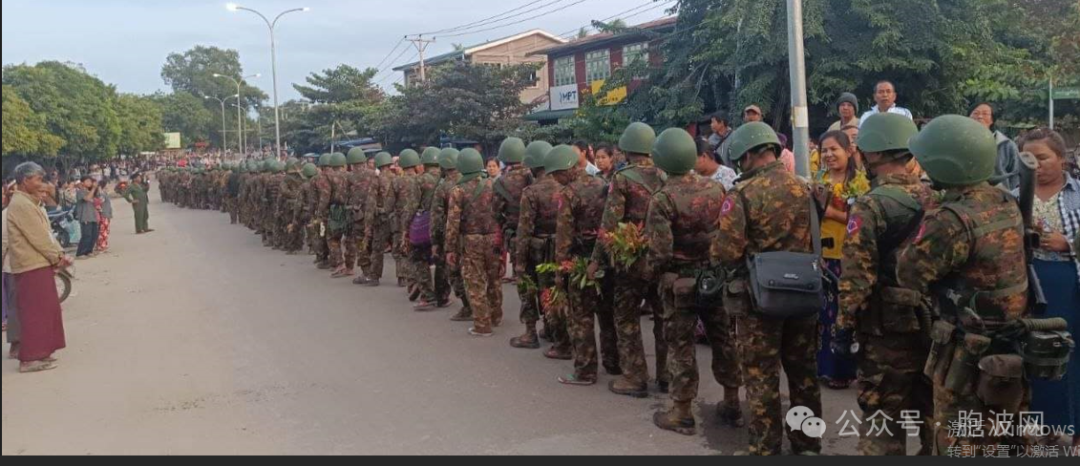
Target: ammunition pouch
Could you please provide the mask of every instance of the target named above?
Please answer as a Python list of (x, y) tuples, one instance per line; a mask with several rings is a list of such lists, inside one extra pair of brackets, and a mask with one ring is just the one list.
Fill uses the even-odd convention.
[(1018, 355), (1006, 354), (983, 357), (978, 364), (979, 372), (975, 394), (986, 406), (1010, 413), (1015, 413), (1019, 411), (1025, 388), (1024, 379), (1024, 360)]
[(723, 269), (717, 268), (707, 268), (699, 269), (696, 275), (695, 285), (696, 291), (696, 299), (698, 306), (706, 308), (719, 308), (724, 306), (724, 294), (725, 286)]
[(327, 223), (327, 230), (332, 235), (338, 235), (346, 231), (351, 222), (351, 216), (346, 207), (342, 205), (335, 204), (330, 206), (329, 211), (329, 215)]
[(973, 394), (979, 373), (979, 363), (994, 341), (990, 338), (982, 335), (966, 333), (954, 352), (954, 356), (945, 377), (943, 387), (962, 396), (967, 396)]
[(722, 285), (722, 304), (729, 317), (743, 317), (748, 314), (752, 306), (750, 300), (750, 294), (745, 279), (739, 278), (728, 281)]
[(1027, 334), (1016, 343), (1016, 350), (1023, 361), (1025, 371), (1029, 379), (1034, 379), (1052, 381), (1060, 381), (1066, 374), (1071, 354), (1075, 347), (1073, 336), (1067, 331), (1068, 324), (1063, 318), (1051, 319), (1025, 320), (1025, 326), (1031, 329)]
[(859, 329), (860, 333), (878, 336), (884, 336), (890, 334), (907, 334), (916, 333), (921, 331), (928, 332), (930, 329), (924, 329), (919, 314), (924, 304), (919, 293), (909, 289), (882, 286), (877, 288), (871, 298), (871, 302), (865, 319), (859, 318)]
[(535, 236), (529, 238), (529, 259), (536, 265), (554, 262), (555, 254), (555, 246), (554, 237), (549, 235)]
[(949, 322), (941, 320), (935, 322), (931, 330), (931, 349), (926, 364), (925, 363), (923, 374), (937, 385), (943, 385), (945, 376), (947, 372), (955, 350), (955, 339), (957, 327)]

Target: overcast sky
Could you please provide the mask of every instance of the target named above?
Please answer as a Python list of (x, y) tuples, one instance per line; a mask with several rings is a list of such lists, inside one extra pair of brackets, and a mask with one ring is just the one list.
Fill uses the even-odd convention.
[[(205, 45), (238, 50), (246, 74), (263, 73), (263, 78), (251, 82), (271, 95), (269, 39), (265, 23), (251, 13), (226, 11), (226, 1), (202, 0), (3, 0), (2, 5), (2, 55), (4, 64), (35, 63), (46, 59), (82, 63), (88, 71), (125, 92), (149, 93), (166, 88), (159, 75), (167, 54)], [(237, 2), (271, 16), (285, 9), (308, 6), (312, 11), (287, 16), (277, 25), (279, 86), (282, 101), (298, 97), (290, 83), (301, 82), (308, 73), (345, 63), (362, 68), (373, 67), (383, 60), (403, 35), (433, 31), (468, 24), (530, 3), (534, 0), (251, 0)], [(429, 48), (428, 54), (435, 55), (452, 50), (452, 43), (474, 45), (539, 27), (556, 35), (575, 30), (595, 19), (599, 20), (643, 5), (641, 13), (626, 20), (631, 25), (660, 18), (669, 5), (654, 9), (646, 0), (543, 0), (518, 12), (549, 5), (508, 21), (479, 27), (483, 29), (513, 22), (566, 6), (565, 10), (500, 29), (443, 39)], [(411, 50), (400, 58), (402, 64), (415, 53)], [(386, 86), (398, 78), (397, 74), (383, 82)]]

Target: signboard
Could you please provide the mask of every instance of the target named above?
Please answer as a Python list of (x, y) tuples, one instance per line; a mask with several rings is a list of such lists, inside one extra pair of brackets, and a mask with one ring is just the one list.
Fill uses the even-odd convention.
[(1056, 100), (1080, 100), (1080, 88), (1057, 88), (1053, 90), (1053, 98)]
[[(599, 105), (609, 106), (615, 105), (623, 101), (627, 98), (628, 92), (627, 87), (623, 86), (612, 90), (606, 95), (598, 100)], [(602, 80), (597, 80), (592, 83), (591, 90), (594, 95), (598, 95), (603, 88), (606, 81)]]
[(181, 142), (181, 133), (164, 133), (165, 145), (165, 149), (179, 149), (182, 147)]
[(563, 110), (576, 109), (579, 107), (579, 93), (577, 84), (575, 84), (553, 87), (550, 90), (550, 97), (551, 111)]

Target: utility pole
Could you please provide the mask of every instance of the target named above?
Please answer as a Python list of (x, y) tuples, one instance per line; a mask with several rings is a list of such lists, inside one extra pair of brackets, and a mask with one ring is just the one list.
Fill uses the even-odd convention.
[(796, 164), (796, 174), (805, 177), (809, 177), (809, 128), (805, 70), (805, 58), (803, 24), (802, 0), (787, 0), (789, 33), (789, 61), (791, 88), (791, 103), (793, 135), (793, 146)]
[(1049, 128), (1052, 132), (1055, 126), (1054, 115), (1055, 110), (1054, 105), (1054, 83), (1052, 75), (1049, 79)]
[(415, 39), (407, 39), (418, 49), (420, 62), (419, 68), (420, 80), (422, 82), (426, 82), (426, 70), (424, 53), (429, 44), (436, 43), (435, 39), (428, 40), (424, 39), (422, 35), (418, 35)]

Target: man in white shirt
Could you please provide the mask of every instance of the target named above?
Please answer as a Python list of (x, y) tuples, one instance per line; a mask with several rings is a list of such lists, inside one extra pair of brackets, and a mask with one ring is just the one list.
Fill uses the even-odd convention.
[(589, 159), (589, 155), (592, 151), (591, 146), (586, 142), (582, 140), (579, 140), (572, 145), (573, 150), (576, 152), (579, 158), (579, 168), (584, 169), (587, 174), (591, 176), (595, 176), (600, 173), (599, 168), (594, 165)]
[(878, 113), (891, 113), (903, 115), (910, 119), (914, 119), (912, 113), (907, 109), (896, 105), (897, 95), (894, 84), (889, 81), (881, 80), (875, 86), (874, 100), (878, 104), (862, 115), (859, 125), (861, 126), (871, 115)]

